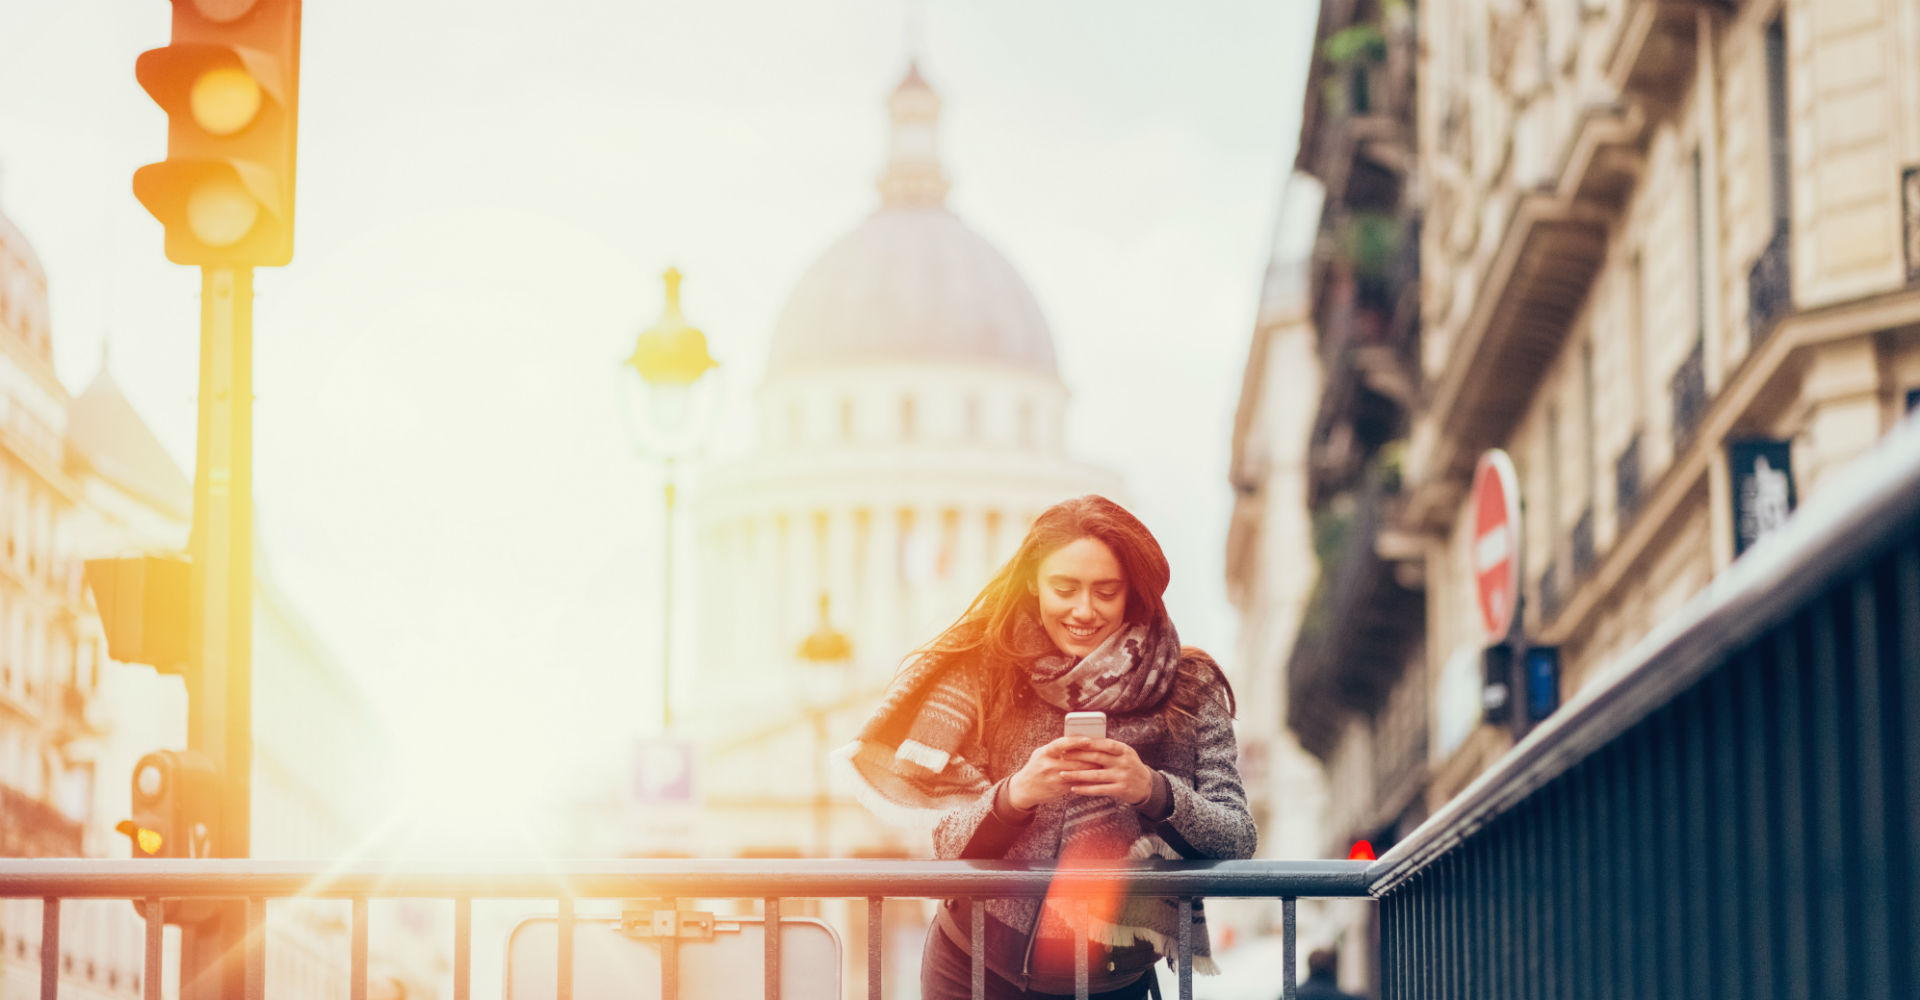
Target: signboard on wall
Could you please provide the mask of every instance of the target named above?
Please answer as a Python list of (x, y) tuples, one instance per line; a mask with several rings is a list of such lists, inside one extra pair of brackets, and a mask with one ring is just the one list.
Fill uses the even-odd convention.
[(1489, 641), (1498, 642), (1506, 637), (1512, 624), (1519, 586), (1520, 534), (1519, 489), (1512, 459), (1501, 449), (1492, 449), (1482, 454), (1476, 469), (1470, 501), (1473, 531), (1470, 558), (1478, 605)]
[(1791, 460), (1790, 441), (1767, 439), (1747, 439), (1728, 442), (1728, 450), (1731, 473), (1731, 497), (1733, 508), (1734, 553), (1736, 557), (1761, 539), (1783, 525), (1797, 503)]

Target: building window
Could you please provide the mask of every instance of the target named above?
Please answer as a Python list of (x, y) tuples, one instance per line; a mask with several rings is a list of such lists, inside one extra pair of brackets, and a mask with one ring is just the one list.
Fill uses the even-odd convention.
[(852, 441), (854, 434), (854, 401), (850, 398), (841, 398), (839, 406), (840, 435), (843, 441)]
[(902, 398), (900, 414), (901, 434), (903, 440), (912, 441), (917, 435), (917, 416), (915, 400), (911, 396)]
[(1037, 439), (1035, 423), (1035, 409), (1031, 400), (1022, 400), (1017, 411), (1018, 426), (1017, 431), (1019, 443), (1025, 447), (1033, 447)]
[(981, 402), (977, 396), (968, 395), (963, 402), (963, 418), (964, 432), (968, 440), (978, 440), (980, 436), (981, 410)]
[(1789, 229), (1791, 206), (1791, 163), (1789, 143), (1787, 53), (1783, 17), (1776, 17), (1767, 27), (1765, 37), (1765, 52), (1768, 117), (1769, 169), (1771, 184), (1771, 205), (1776, 232), (1785, 232)]

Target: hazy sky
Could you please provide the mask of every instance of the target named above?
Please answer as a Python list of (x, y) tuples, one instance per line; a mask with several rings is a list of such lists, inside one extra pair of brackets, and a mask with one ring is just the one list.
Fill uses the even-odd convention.
[[(907, 62), (907, 7), (896, 0), (425, 2), (330, 0), (305, 7), (295, 262), (256, 274), (256, 495), (273, 574), (387, 714), (416, 765), (485, 764), (491, 782), (551, 783), (555, 768), (612, 755), (653, 718), (659, 505), (656, 472), (634, 456), (617, 416), (616, 365), (660, 309), (659, 273), (671, 263), (686, 272), (685, 308), (725, 367), (731, 415), (717, 450), (739, 450), (775, 315), (805, 266), (874, 207), (885, 136), (884, 100)], [(1122, 469), (1133, 505), (1164, 542), (1176, 570), (1170, 600), (1186, 640), (1230, 655), (1234, 625), (1221, 578), (1229, 427), (1281, 178), (1292, 155), (1315, 3), (1299, 0), (1164, 5), (1092, 0), (936, 0), (925, 8), (923, 72), (947, 102), (941, 137), (956, 210), (1025, 273), (1050, 321), (1072, 400), (1068, 441), (1078, 456)], [(35, 246), (49, 276), (56, 358), (62, 381), (78, 392), (111, 340), (112, 371), (185, 470), (194, 446), (199, 274), (164, 261), (161, 229), (130, 194), (133, 170), (165, 157), (165, 117), (133, 80), (135, 55), (168, 41), (165, 0), (0, 0), (0, 206)]]

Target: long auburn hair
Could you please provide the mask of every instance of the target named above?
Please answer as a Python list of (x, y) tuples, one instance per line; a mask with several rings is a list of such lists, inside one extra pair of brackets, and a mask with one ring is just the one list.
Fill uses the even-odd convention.
[[(1026, 687), (1025, 677), (1016, 665), (1042, 652), (1020, 641), (1019, 625), (1024, 617), (1038, 620), (1038, 598), (1032, 591), (1041, 563), (1054, 552), (1084, 537), (1105, 543), (1119, 563), (1127, 588), (1125, 624), (1147, 623), (1167, 617), (1163, 596), (1172, 576), (1170, 566), (1157, 540), (1140, 520), (1118, 504), (1102, 496), (1091, 494), (1058, 502), (1039, 514), (1015, 553), (976, 596), (961, 617), (914, 654), (940, 656), (967, 669), (981, 670), (985, 696), (981, 721), (1001, 714)], [(1164, 706), (1192, 717), (1208, 681), (1219, 684), (1230, 715), (1236, 708), (1233, 691), (1214, 660), (1195, 648), (1184, 647), (1180, 676)]]

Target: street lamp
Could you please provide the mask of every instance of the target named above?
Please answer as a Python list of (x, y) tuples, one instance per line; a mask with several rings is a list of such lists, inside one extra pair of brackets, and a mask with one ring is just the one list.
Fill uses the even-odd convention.
[(853, 650), (850, 638), (832, 627), (829, 616), (831, 598), (824, 590), (819, 597), (820, 619), (817, 629), (800, 642), (798, 657), (804, 664), (803, 689), (812, 720), (815, 738), (813, 819), (814, 823), (814, 848), (817, 856), (828, 856), (830, 808), (826, 769), (828, 716), (842, 693), (846, 670), (853, 662)]
[(622, 364), (638, 377), (622, 379), (629, 401), (628, 428), (641, 452), (662, 460), (664, 485), (661, 695), (662, 733), (671, 729), (671, 649), (673, 594), (673, 551), (676, 460), (694, 454), (704, 437), (714, 404), (716, 379), (703, 377), (719, 365), (709, 354), (705, 335), (686, 321), (679, 304), (680, 271), (670, 268), (664, 273), (665, 301), (659, 320), (639, 335), (632, 353)]

